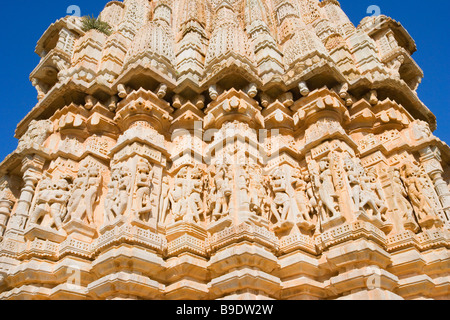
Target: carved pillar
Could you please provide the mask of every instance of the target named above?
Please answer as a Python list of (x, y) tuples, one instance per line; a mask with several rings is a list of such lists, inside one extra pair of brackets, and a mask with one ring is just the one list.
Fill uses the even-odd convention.
[(38, 155), (27, 155), (22, 161), (22, 167), (24, 186), (21, 191), (16, 210), (12, 218), (9, 229), (7, 230), (6, 235), (12, 234), (13, 235), (23, 235), (26, 224), (29, 214), (30, 207), (35, 193), (36, 185), (41, 175), (45, 159)]
[(444, 210), (444, 213), (439, 214), (440, 218), (448, 223), (450, 220), (450, 192), (447, 184), (443, 178), (444, 171), (441, 164), (440, 150), (435, 146), (428, 146), (419, 151), (421, 156), (421, 161), (426, 172), (430, 177), (433, 181), (434, 187)]
[(0, 240), (3, 235), (6, 229), (7, 224), (10, 216), (13, 203), (13, 202), (7, 199), (1, 199), (0, 202)]

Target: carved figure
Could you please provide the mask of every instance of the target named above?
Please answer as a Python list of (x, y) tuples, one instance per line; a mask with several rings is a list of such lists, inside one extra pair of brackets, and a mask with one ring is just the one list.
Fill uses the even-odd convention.
[(431, 218), (436, 218), (435, 207), (433, 203), (428, 196), (429, 192), (427, 189), (427, 184), (424, 178), (420, 178), (420, 170), (417, 166), (410, 163), (405, 163), (401, 168), (401, 173), (402, 179), (404, 183), (407, 188), (408, 195), (412, 203), (415, 212), (420, 223), (423, 220)]
[(392, 178), (392, 184), (393, 196), (396, 207), (401, 214), (402, 212), (402, 217), (404, 224), (405, 228), (413, 231), (417, 231), (417, 225), (415, 221), (413, 208), (407, 198), (408, 194), (406, 189), (402, 181), (401, 176), (400, 170), (398, 168), (394, 168)]
[(359, 209), (367, 211), (366, 212), (370, 215), (377, 217), (380, 221), (384, 221), (384, 214), (388, 208), (385, 204), (383, 192), (378, 180), (377, 174), (373, 171), (369, 171), (367, 174), (361, 177), (362, 181), (362, 186)]
[(189, 189), (187, 193), (187, 202), (188, 206), (187, 219), (192, 221), (192, 219), (196, 222), (201, 222), (201, 217), (205, 218), (204, 215), (204, 210), (203, 201), (201, 196), (203, 192), (203, 182), (202, 180), (203, 174), (202, 170), (198, 167), (194, 167), (191, 172), (191, 178), (189, 182)]
[(105, 215), (106, 221), (112, 221), (118, 217), (123, 216), (127, 208), (128, 204), (128, 198), (131, 187), (131, 174), (129, 170), (125, 165), (123, 167), (113, 170), (111, 181), (108, 186), (109, 190), (107, 196), (107, 201), (105, 201)]
[(137, 190), (136, 193), (136, 206), (134, 212), (137, 218), (143, 221), (148, 221), (152, 216), (152, 208), (150, 200), (151, 196), (151, 192), (153, 188), (153, 182), (152, 184), (153, 176), (153, 172), (151, 166), (144, 159), (137, 164), (136, 183)]
[(169, 176), (164, 176), (162, 179), (162, 183), (160, 201), (159, 200), (160, 208), (159, 214), (160, 220), (162, 223), (166, 222), (166, 218), (168, 213), (171, 201), (170, 183)]
[[(310, 198), (308, 194), (308, 188), (307, 177), (303, 176), (300, 170), (297, 170), (293, 177), (292, 183), (295, 193), (295, 202), (297, 206), (298, 210), (297, 219), (302, 227), (309, 229), (313, 227), (312, 220), (314, 213), (313, 207)], [(310, 196), (314, 197), (313, 195)]]
[(275, 195), (275, 197), (271, 206), (271, 210), (272, 214), (276, 217), (277, 221), (281, 223), (287, 221), (292, 221), (291, 212), (291, 199), (287, 192), (287, 186), (286, 177), (281, 170), (282, 169), (277, 169), (274, 173), (272, 177), (271, 186), (272, 190)]
[(30, 225), (43, 225), (45, 216), (48, 214), (50, 215), (50, 222), (46, 223), (46, 226), (51, 227), (55, 226), (57, 230), (62, 230), (62, 222), (61, 218), (64, 214), (64, 210), (66, 210), (66, 205), (69, 198), (69, 185), (68, 181), (64, 179), (60, 179), (57, 183), (53, 183), (50, 178), (46, 178), (40, 182), (40, 189), (37, 195), (36, 206), (30, 217)]
[(238, 169), (236, 184), (237, 188), (237, 192), (239, 206), (239, 210), (246, 212), (250, 211), (250, 199), (249, 195), (250, 191), (250, 181), (248, 173), (248, 168), (245, 166), (242, 167)]
[(330, 167), (330, 163), (328, 158), (324, 158), (319, 163), (319, 167), (320, 173), (316, 182), (317, 193), (319, 201), (319, 205), (321, 210), (321, 215), (322, 221), (326, 222), (332, 218), (337, 218), (340, 214), (338, 211), (338, 202), (337, 204), (338, 196), (334, 188), (333, 179)]
[(215, 190), (215, 207), (213, 213), (213, 220), (218, 220), (225, 216), (229, 214), (229, 208), (232, 191), (229, 179), (227, 167), (225, 166), (220, 166), (214, 178)]
[(175, 221), (182, 220), (187, 213), (186, 185), (186, 181), (188, 172), (187, 167), (183, 167), (178, 173), (175, 178), (174, 186), (170, 193), (172, 212)]
[(98, 168), (92, 167), (90, 168), (82, 168), (74, 182), (74, 186), (72, 190), (72, 195), (69, 207), (69, 212), (64, 221), (66, 222), (73, 218), (80, 220), (86, 219), (89, 224), (93, 224), (94, 220), (93, 213), (95, 204), (98, 200), (98, 191), (101, 184), (101, 176)]

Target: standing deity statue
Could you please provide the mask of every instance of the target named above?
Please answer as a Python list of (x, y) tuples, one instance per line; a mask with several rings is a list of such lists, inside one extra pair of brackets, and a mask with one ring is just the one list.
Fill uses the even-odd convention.
[(308, 171), (304, 174), (304, 180), (306, 183), (306, 192), (308, 199), (309, 206), (310, 210), (310, 214), (315, 217), (316, 217), (317, 220), (319, 214), (318, 209), (318, 202), (314, 189), (313, 181)]
[(293, 220), (291, 206), (291, 198), (287, 192), (287, 180), (285, 175), (281, 169), (277, 169), (272, 176), (271, 184), (271, 188), (275, 196), (271, 206), (271, 212), (275, 217), (278, 223), (288, 222), (286, 221), (292, 222)]
[(120, 169), (116, 168), (112, 170), (110, 182), (108, 184), (108, 191), (106, 195), (104, 205), (105, 203), (104, 217), (104, 221), (112, 221), (114, 220), (116, 216), (113, 210), (112, 210), (114, 206), (116, 199), (118, 195), (120, 175)]
[(237, 190), (237, 194), (239, 206), (239, 210), (243, 212), (249, 212), (250, 210), (250, 181), (248, 172), (248, 168), (246, 166), (242, 166), (244, 167), (239, 168), (237, 174), (236, 184)]
[(52, 183), (51, 179), (48, 176), (40, 181), (39, 186), (39, 190), (36, 195), (36, 199), (35, 208), (33, 212), (31, 213), (29, 223), (30, 225), (34, 225), (38, 224), (38, 220), (44, 217), (49, 211), (48, 205), (50, 198)]
[(72, 218), (79, 220), (86, 218), (88, 224), (94, 224), (94, 218), (93, 213), (95, 204), (98, 200), (98, 192), (102, 179), (98, 168), (92, 167), (89, 168), (81, 167), (76, 179), (74, 180), (74, 184), (72, 190), (72, 196), (69, 203), (69, 211), (63, 222), (67, 222)]
[(203, 191), (203, 181), (202, 179), (203, 175), (203, 171), (198, 167), (194, 167), (191, 172), (191, 178), (188, 182), (189, 188), (187, 194), (187, 203), (188, 207), (187, 218), (190, 221), (200, 222), (202, 217), (205, 219), (204, 213), (204, 209), (202, 197)]
[(171, 201), (170, 184), (169, 176), (165, 175), (162, 179), (161, 194), (159, 203), (160, 205), (159, 215), (159, 219), (162, 223), (166, 223), (166, 218), (168, 213)]
[(220, 166), (214, 178), (215, 201), (215, 205), (213, 213), (213, 220), (217, 221), (229, 214), (230, 206), (230, 201), (232, 193), (231, 185), (229, 179), (229, 174), (227, 166)]
[(319, 170), (320, 172), (315, 182), (319, 201), (319, 205), (321, 212), (321, 218), (324, 223), (332, 219), (340, 216), (338, 202), (338, 195), (337, 195), (334, 187), (332, 173), (330, 167), (330, 162), (328, 158), (323, 158), (319, 163)]
[(88, 224), (94, 224), (94, 217), (93, 213), (94, 205), (98, 200), (98, 192), (100, 185), (101, 187), (102, 179), (99, 169), (94, 167), (90, 167), (88, 171), (88, 175), (87, 188), (84, 199), (85, 199), (85, 208), (86, 206), (85, 212), (80, 215), (81, 220), (85, 214)]
[(251, 195), (250, 200), (250, 210), (259, 216), (262, 216), (264, 211), (264, 202), (267, 195), (266, 190), (264, 184), (265, 183), (263, 175), (262, 170), (255, 165), (252, 165), (252, 177), (250, 185)]
[(50, 222), (46, 223), (46, 226), (51, 227), (55, 226), (57, 230), (62, 230), (62, 218), (65, 213), (67, 202), (69, 198), (69, 182), (65, 179), (60, 179), (57, 183), (53, 183), (50, 178), (46, 178), (41, 181), (39, 189), (40, 189), (37, 195), (36, 205), (34, 210), (30, 216), (30, 225), (43, 225), (45, 216), (48, 214), (50, 215)]
[(177, 221), (183, 220), (187, 213), (186, 187), (188, 170), (187, 167), (183, 167), (177, 174), (175, 178), (174, 185), (170, 193), (171, 207), (174, 220)]
[(119, 217), (123, 216), (128, 206), (128, 200), (131, 188), (131, 174), (128, 168), (124, 164), (124, 166), (114, 169), (112, 173), (111, 181), (108, 186), (109, 188), (105, 203), (105, 220), (110, 222)]
[(146, 221), (153, 217), (152, 213), (151, 194), (153, 187), (153, 171), (151, 165), (147, 161), (143, 160), (138, 163), (137, 167), (136, 178), (136, 205), (134, 209), (134, 214), (139, 220)]
[(375, 218), (382, 222), (386, 222), (385, 213), (387, 211), (386, 200), (381, 186), (378, 180), (378, 176), (374, 169), (367, 172), (364, 168), (358, 161), (360, 159), (352, 159), (348, 154), (344, 161), (344, 168), (347, 174), (347, 180), (350, 187), (351, 195), (356, 211), (365, 213), (371, 218)]
[(361, 188), (359, 202), (359, 207), (358, 209), (368, 214), (368, 216), (376, 218), (381, 221), (384, 221), (384, 214), (388, 208), (383, 200), (384, 196), (382, 192), (382, 189), (377, 180), (377, 176), (374, 172), (360, 176)]
[(299, 212), (298, 213), (297, 219), (300, 224), (300, 226), (306, 229), (310, 229), (314, 227), (314, 224), (312, 223), (314, 212), (310, 199), (308, 195), (308, 184), (305, 177), (298, 169), (293, 176), (292, 185), (294, 189), (295, 193), (295, 202), (297, 206)]
[(77, 176), (74, 180), (71, 190), (71, 196), (69, 200), (68, 206), (68, 211), (64, 218), (64, 223), (68, 222), (72, 215), (76, 211), (80, 204), (84, 196), (88, 181), (88, 169), (85, 167), (81, 167), (78, 172)]
[(403, 224), (405, 228), (416, 232), (418, 228), (417, 224), (415, 221), (413, 208), (407, 198), (408, 194), (404, 185), (401, 178), (401, 174), (399, 168), (394, 168), (392, 175), (392, 188), (394, 201), (396, 208), (402, 215)]
[(438, 220), (435, 209), (435, 205), (430, 198), (430, 190), (428, 190), (428, 185), (425, 177), (421, 177), (421, 171), (419, 167), (409, 162), (401, 166), (401, 173), (402, 179), (404, 183), (407, 188), (408, 196), (411, 201), (419, 223), (423, 222), (427, 220)]
[(359, 167), (353, 161), (348, 155), (344, 161), (344, 168), (346, 171), (352, 199), (356, 210), (360, 210), (361, 189), (361, 185), (360, 178), (362, 173)]

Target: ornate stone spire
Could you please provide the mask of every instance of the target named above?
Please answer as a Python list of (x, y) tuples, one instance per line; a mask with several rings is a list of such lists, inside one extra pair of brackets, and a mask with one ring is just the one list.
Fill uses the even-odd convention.
[(253, 65), (254, 58), (254, 54), (252, 46), (247, 35), (241, 26), (239, 20), (235, 11), (228, 1), (224, 0), (215, 8), (215, 15), (213, 23), (213, 31), (210, 40), (205, 63), (207, 67), (212, 64), (224, 59), (231, 55), (248, 63)]
[(50, 26), (35, 47), (41, 60), (30, 76), (39, 100), (17, 127), (18, 146), (0, 165), (0, 299), (243, 299), (448, 299), (448, 250), (450, 239), (450, 147), (432, 134), (437, 121), (415, 92), (424, 74), (411, 57), (417, 46), (401, 24), (386, 16), (366, 17), (356, 29), (336, 0), (129, 0), (108, 2), (99, 17), (110, 25), (112, 33), (83, 29), (80, 17), (64, 17)]
[(134, 38), (127, 55), (124, 67), (125, 68), (130, 64), (136, 63), (138, 60), (145, 61), (144, 63), (153, 66), (161, 64), (167, 68), (166, 72), (172, 72), (175, 59), (174, 46), (173, 42), (174, 38), (171, 28), (172, 9), (169, 5), (169, 1), (158, 1), (154, 9), (153, 17), (153, 21), (147, 21), (146, 24), (141, 27)]

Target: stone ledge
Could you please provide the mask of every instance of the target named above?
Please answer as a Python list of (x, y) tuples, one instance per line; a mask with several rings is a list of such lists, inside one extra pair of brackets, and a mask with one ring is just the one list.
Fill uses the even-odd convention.
[(167, 240), (163, 237), (148, 230), (145, 230), (135, 226), (123, 225), (121, 226), (116, 226), (111, 230), (107, 231), (94, 241), (92, 245), (94, 253), (95, 254), (99, 253), (106, 248), (115, 244), (123, 242), (128, 242), (141, 245), (157, 251), (158, 252), (164, 252), (167, 248)]
[(286, 254), (298, 250), (305, 251), (312, 254), (316, 255), (318, 252), (314, 238), (304, 235), (300, 234), (296, 234), (291, 236), (286, 237), (280, 240), (280, 251), (279, 249), (280, 254)]
[(360, 238), (364, 238), (372, 240), (380, 245), (384, 248), (386, 247), (386, 237), (383, 231), (382, 231), (371, 223), (362, 221), (355, 221), (357, 222), (347, 223), (342, 225), (334, 228), (323, 233), (315, 238), (315, 243), (318, 248), (319, 252), (323, 252), (326, 249), (337, 244), (345, 242), (349, 240), (354, 240)]
[(185, 252), (190, 252), (199, 255), (203, 257), (208, 257), (206, 250), (205, 241), (199, 239), (187, 234), (185, 234), (168, 243), (167, 256), (175, 256), (180, 253)]
[(434, 230), (425, 230), (419, 234), (415, 234), (410, 230), (391, 236), (387, 238), (387, 248), (388, 252), (395, 252), (406, 248), (413, 247), (417, 248), (419, 251), (423, 251), (434, 248), (439, 247), (450, 247), (450, 232), (447, 230), (436, 229)]
[(279, 242), (277, 237), (270, 231), (265, 228), (244, 223), (237, 226), (231, 226), (213, 235), (207, 239), (207, 251), (211, 254), (216, 251), (220, 250), (220, 249), (237, 242), (246, 241), (259, 243), (276, 252), (279, 248)]

